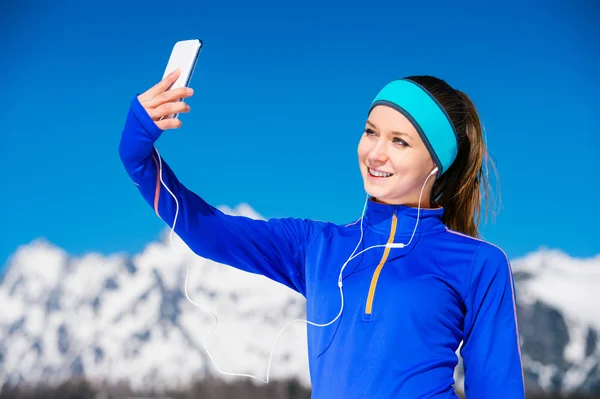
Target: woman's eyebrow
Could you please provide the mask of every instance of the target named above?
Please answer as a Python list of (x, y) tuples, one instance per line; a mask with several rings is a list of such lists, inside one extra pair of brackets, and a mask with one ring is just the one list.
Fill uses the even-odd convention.
[[(412, 138), (408, 133), (396, 131), (392, 131), (390, 132), (392, 135), (401, 136), (405, 136), (408, 138), (412, 139)], [(376, 130), (378, 130), (378, 128), (370, 121), (368, 119), (366, 123)]]

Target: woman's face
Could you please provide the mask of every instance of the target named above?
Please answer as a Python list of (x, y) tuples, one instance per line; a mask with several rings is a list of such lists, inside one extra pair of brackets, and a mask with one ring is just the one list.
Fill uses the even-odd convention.
[[(416, 207), (419, 201), (419, 195), (428, 175), (435, 167), (433, 160), (415, 128), (406, 117), (399, 112), (387, 106), (378, 105), (371, 112), (366, 123), (365, 130), (358, 146), (358, 154), (359, 164), (364, 183), (365, 191), (380, 202), (391, 204), (400, 204)], [(429, 207), (429, 196), (436, 177), (432, 176), (428, 180), (421, 199), (421, 207)], [(372, 173), (383, 174), (386, 176), (377, 176)]]

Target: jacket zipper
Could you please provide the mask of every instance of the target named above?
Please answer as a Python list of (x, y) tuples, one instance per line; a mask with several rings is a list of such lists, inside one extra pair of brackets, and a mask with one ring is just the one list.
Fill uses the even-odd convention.
[[(372, 307), (376, 288), (379, 276), (382, 269), (389, 255), (390, 248), (386, 247), (384, 251), (383, 255), (372, 277), (369, 291), (366, 304), (365, 313), (369, 315), (372, 313)], [(393, 243), (397, 224), (397, 215), (394, 213), (392, 217), (392, 221), (390, 233), (387, 243)]]

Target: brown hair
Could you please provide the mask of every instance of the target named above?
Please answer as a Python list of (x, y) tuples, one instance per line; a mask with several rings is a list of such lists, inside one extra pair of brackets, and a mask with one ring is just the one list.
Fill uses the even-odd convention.
[(422, 86), (432, 94), (445, 109), (455, 127), (458, 138), (458, 152), (455, 162), (437, 180), (433, 186), (431, 196), (432, 207), (441, 206), (445, 207), (443, 221), (450, 229), (475, 237), (479, 237), (479, 226), (482, 205), (485, 200), (485, 214), (487, 219), (491, 199), (495, 203), (490, 185), (487, 163), (492, 167), (498, 184), (496, 167), (488, 152), (483, 135), (483, 128), (477, 111), (473, 103), (465, 93), (454, 89), (446, 82), (436, 77), (424, 75), (420, 76), (411, 76), (406, 78)]

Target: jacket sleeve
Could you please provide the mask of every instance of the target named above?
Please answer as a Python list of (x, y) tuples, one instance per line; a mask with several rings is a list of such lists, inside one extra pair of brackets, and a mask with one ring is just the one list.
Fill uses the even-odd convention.
[(480, 243), (472, 262), (470, 279), (465, 301), (466, 307), (463, 341), (460, 353), (463, 359), (465, 392), (467, 399), (480, 399), (509, 398), (514, 399), (525, 398), (524, 381), (516, 308), (516, 296), (512, 272), (509, 260), (501, 249), (486, 243)]
[(156, 215), (172, 228), (175, 220), (175, 233), (199, 256), (249, 272), (263, 275), (305, 295), (305, 278), (304, 263), (306, 249), (313, 237), (319, 229), (318, 222), (294, 218), (272, 219), (266, 221), (253, 219), (246, 217), (228, 215), (210, 205), (180, 182), (166, 162), (159, 155), (153, 145), (163, 132), (154, 122), (140, 103), (136, 95), (131, 102), (119, 145), (120, 158), (128, 174), (147, 203), (153, 208)]

